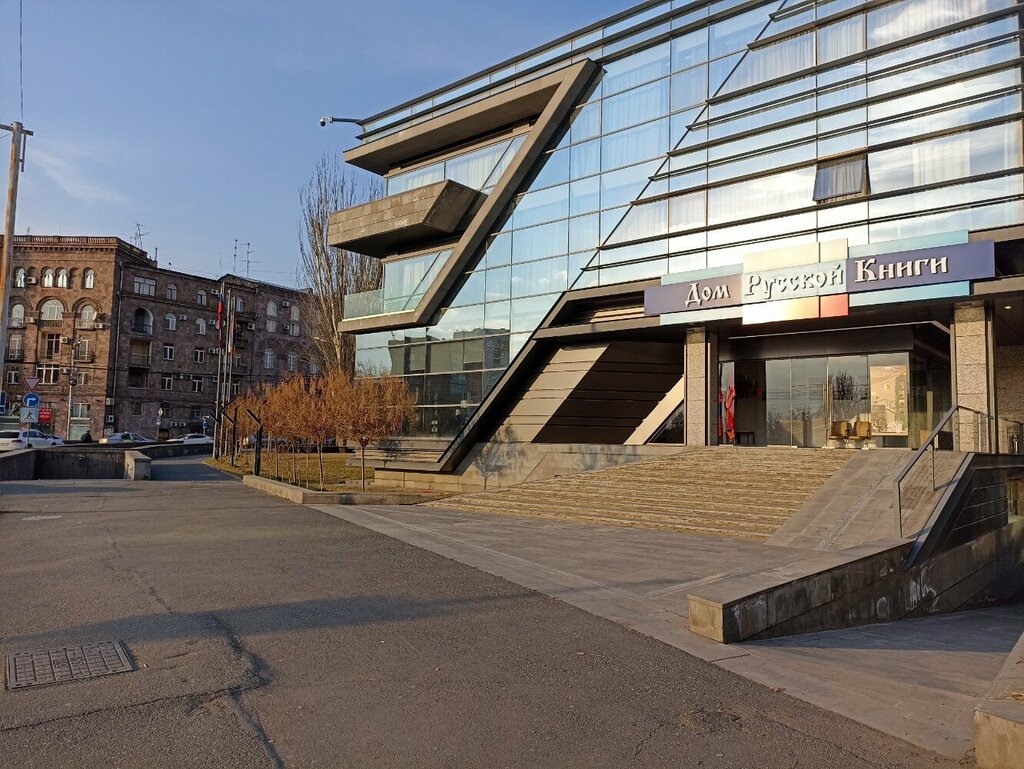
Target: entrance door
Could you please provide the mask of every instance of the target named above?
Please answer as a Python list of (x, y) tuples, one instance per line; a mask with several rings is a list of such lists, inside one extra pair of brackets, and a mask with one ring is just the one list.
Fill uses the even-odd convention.
[(803, 359), (771, 360), (765, 362), (766, 382), (766, 409), (768, 444), (773, 445), (784, 445), (804, 447), (821, 447), (827, 445), (827, 369), (825, 358), (807, 358)]

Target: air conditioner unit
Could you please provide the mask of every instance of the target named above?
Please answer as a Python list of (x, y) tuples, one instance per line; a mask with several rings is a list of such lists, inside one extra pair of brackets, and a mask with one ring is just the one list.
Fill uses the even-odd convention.
[(38, 283), (38, 278), (34, 277), (26, 277), (25, 280), (26, 285), (37, 285)]
[(106, 424), (113, 424), (114, 422), (114, 415), (106, 415), (105, 420)]
[(61, 344), (69, 344), (71, 340), (70, 339), (70, 338), (66, 336), (63, 336), (60, 338)]
[(26, 322), (30, 324), (34, 324), (37, 322), (37, 318), (34, 316), (30, 316), (26, 317)]
[(246, 328), (250, 331), (255, 331), (256, 327), (255, 323), (248, 323)]
[(60, 369), (60, 373), (63, 374), (67, 374), (69, 371), (69, 369), (65, 367), (63, 367)]
[(282, 300), (281, 305), (282, 307), (287, 308), (291, 306), (290, 302), (286, 300)]
[(103, 323), (95, 323), (94, 325), (94, 329), (97, 330), (103, 330), (105, 327)]
[(189, 375), (182, 373), (177, 374), (177, 379), (181, 380), (185, 380), (189, 378)]
[(211, 347), (209, 348), (208, 349), (208, 354), (213, 355), (217, 355), (218, 353), (218, 348)]
[(178, 319), (182, 321), (186, 321), (187, 319), (187, 315), (185, 314), (179, 314), (178, 317)]
[(105, 405), (108, 406), (113, 406), (114, 404), (114, 399), (110, 397), (109, 397), (105, 399)]

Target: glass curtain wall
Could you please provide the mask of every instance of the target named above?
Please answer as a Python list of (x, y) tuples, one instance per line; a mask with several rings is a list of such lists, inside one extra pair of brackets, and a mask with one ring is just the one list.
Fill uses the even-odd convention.
[[(565, 290), (739, 263), (745, 253), (818, 240), (846, 239), (852, 245), (962, 229), (974, 230), (1023, 224), (1019, 7), (1011, 0), (905, 0), (879, 5), (846, 0), (810, 3), (769, 2), (709, 24), (700, 18), (739, 4), (723, 0), (682, 14), (671, 26), (675, 37), (642, 47), (642, 34), (628, 41), (640, 49), (618, 57), (606, 46), (602, 76), (538, 166), (433, 326), (358, 337), (356, 361), (401, 361), (391, 370), (408, 377), (422, 397), (418, 433), (451, 439)], [(820, 385), (821, 373), (797, 371), (806, 440), (818, 439), (823, 428), (811, 394)], [(462, 356), (430, 354), (436, 344), (471, 344)], [(435, 174), (451, 174), (452, 161)], [(650, 32), (665, 35), (667, 24)], [(408, 349), (393, 357), (394, 346)]]

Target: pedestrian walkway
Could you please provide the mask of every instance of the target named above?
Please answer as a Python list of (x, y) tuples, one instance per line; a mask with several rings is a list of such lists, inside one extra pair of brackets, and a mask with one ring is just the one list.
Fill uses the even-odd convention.
[(421, 506), (375, 507), (322, 506), (317, 509), (529, 587), (637, 630), (743, 676), (945, 755), (960, 758), (973, 746), (973, 707), (987, 696), (1012, 647), (1024, 632), (1024, 608), (1018, 605), (729, 646), (714, 643), (688, 631), (687, 593), (699, 584), (725, 576), (795, 563), (816, 555), (814, 551), (733, 539), (539, 519), (532, 517), (443, 510)]

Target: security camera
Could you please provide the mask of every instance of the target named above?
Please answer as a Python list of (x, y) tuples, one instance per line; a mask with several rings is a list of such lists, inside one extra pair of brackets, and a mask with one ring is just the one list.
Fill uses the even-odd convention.
[(332, 122), (330, 118), (326, 116), (325, 116), (320, 119), (320, 123), (321, 127), (325, 127), (329, 122)]

